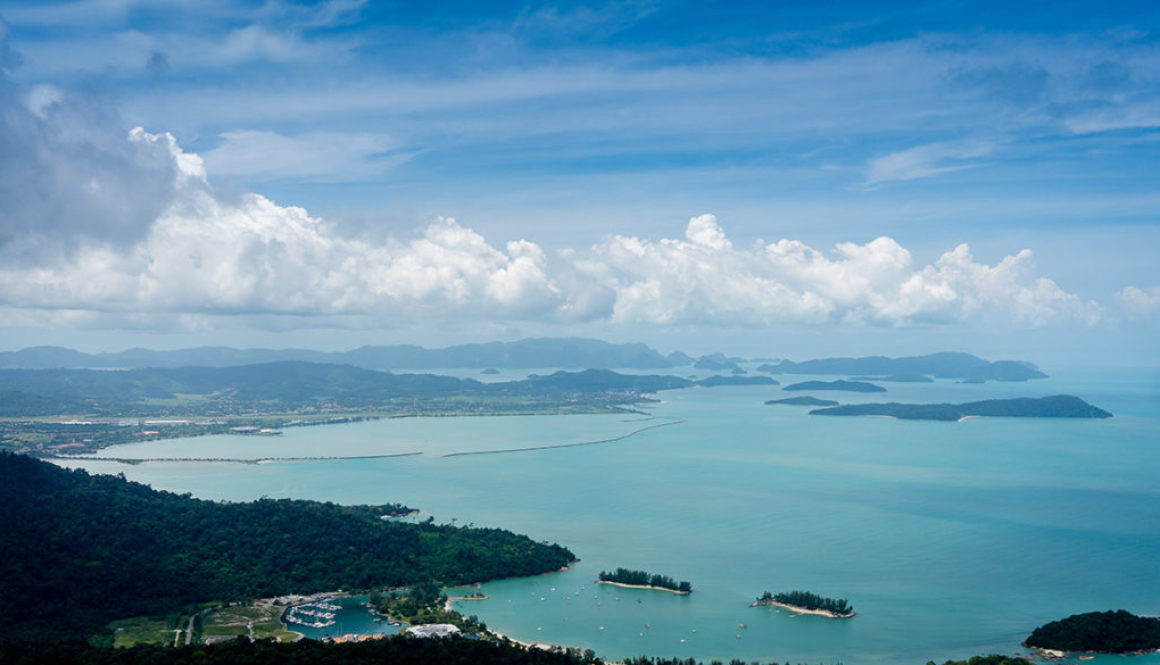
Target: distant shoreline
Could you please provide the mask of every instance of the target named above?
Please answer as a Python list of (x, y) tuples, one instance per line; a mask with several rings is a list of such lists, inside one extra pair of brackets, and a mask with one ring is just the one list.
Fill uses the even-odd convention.
[(771, 600), (767, 601), (758, 600), (750, 604), (749, 607), (774, 606), (786, 609), (801, 614), (812, 614), (834, 619), (847, 619), (856, 616), (855, 611), (848, 614), (838, 614), (827, 610), (817, 609), (811, 609)]
[(657, 590), (668, 592), (677, 595), (687, 595), (691, 594), (691, 591), (683, 591), (656, 586), (648, 585), (636, 585), (611, 581), (597, 580), (595, 584), (604, 584), (626, 588)]

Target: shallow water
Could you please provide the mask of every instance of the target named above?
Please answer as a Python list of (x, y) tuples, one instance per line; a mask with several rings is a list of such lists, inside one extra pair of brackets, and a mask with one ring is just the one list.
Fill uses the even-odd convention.
[[(405, 502), (443, 521), (498, 526), (566, 545), (583, 559), (566, 573), (484, 584), (487, 601), (460, 604), (460, 610), (517, 639), (590, 647), (609, 660), (637, 655), (803, 662), (923, 663), (992, 652), (1013, 653), (1034, 626), (1078, 612), (1125, 608), (1139, 614), (1160, 614), (1160, 381), (1155, 373), (1103, 375), (1059, 372), (1053, 379), (1015, 384), (885, 383), (887, 394), (815, 393), (841, 401), (959, 402), (991, 398), (1072, 393), (1116, 414), (1111, 420), (975, 419), (954, 423), (809, 416), (806, 407), (764, 406), (763, 400), (794, 395), (773, 387), (726, 387), (663, 392), (663, 403), (644, 409), (658, 418), (644, 423), (639, 416), (564, 416), (402, 419), (286, 430), (283, 437), (206, 437), (119, 446), (104, 453), (116, 457), (245, 457), (422, 453), (409, 457), (246, 464), (81, 462), (76, 465), (207, 498), (240, 500), (271, 496), (363, 503)], [(758, 594), (794, 589), (849, 599), (860, 616), (842, 621), (747, 606)], [(599, 570), (620, 567), (644, 569), (693, 582), (691, 597), (593, 584)], [(608, 443), (505, 454), (444, 457), (449, 453), (576, 443), (613, 438), (668, 419), (680, 422)], [(1154, 654), (1129, 662), (1156, 665)], [(813, 377), (777, 377), (784, 383)]]

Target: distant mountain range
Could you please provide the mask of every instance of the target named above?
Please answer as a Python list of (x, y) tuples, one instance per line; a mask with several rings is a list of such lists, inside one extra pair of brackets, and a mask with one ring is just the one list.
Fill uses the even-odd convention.
[[(715, 353), (695, 358), (679, 351), (665, 355), (642, 343), (615, 344), (599, 340), (578, 338), (533, 338), (516, 341), (470, 344), (434, 349), (413, 345), (365, 346), (344, 352), (326, 352), (303, 349), (238, 349), (226, 347), (204, 347), (174, 350), (153, 350), (136, 348), (114, 353), (89, 354), (61, 347), (44, 346), (0, 353), (0, 369), (127, 369), (193, 367), (231, 367), (278, 362), (303, 362), (347, 365), (366, 369), (381, 370), (473, 368), (520, 369), (545, 368), (578, 369), (667, 369), (692, 365), (698, 369), (744, 373), (738, 365), (746, 360)], [(1047, 377), (1034, 364), (1022, 361), (988, 361), (968, 353), (938, 353), (916, 357), (889, 358), (882, 356), (855, 358), (830, 358), (795, 362), (787, 360), (760, 365), (756, 370), (773, 374), (818, 374), (885, 377), (879, 380), (921, 380), (925, 376), (973, 381), (1019, 381)]]
[(130, 369), (201, 366), (222, 367), (289, 361), (347, 365), (374, 370), (405, 369), (492, 368), (523, 369), (532, 368), (603, 369), (608, 368), (663, 369), (693, 364), (694, 359), (680, 352), (664, 355), (642, 343), (614, 344), (598, 340), (575, 338), (536, 338), (516, 341), (460, 345), (439, 349), (429, 349), (414, 345), (366, 346), (343, 352), (326, 352), (302, 349), (237, 349), (225, 347), (204, 347), (176, 350), (153, 350), (136, 348), (114, 353), (88, 354), (61, 347), (34, 347), (12, 352), (0, 352), (0, 368), (17, 369)]

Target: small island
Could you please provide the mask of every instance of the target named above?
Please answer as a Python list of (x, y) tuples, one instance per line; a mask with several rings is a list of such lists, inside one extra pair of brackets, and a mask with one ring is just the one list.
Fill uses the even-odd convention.
[(640, 588), (660, 590), (666, 591), (680, 595), (686, 595), (692, 592), (691, 584), (687, 581), (676, 582), (672, 577), (656, 574), (650, 574), (645, 571), (617, 568), (615, 572), (600, 571), (596, 584), (607, 584), (630, 588)]
[(803, 614), (814, 614), (832, 618), (849, 618), (856, 616), (853, 607), (849, 605), (846, 599), (835, 599), (823, 597), (813, 593), (804, 591), (795, 591), (772, 594), (766, 591), (763, 595), (757, 598), (749, 607), (770, 606), (780, 607)]
[(913, 404), (891, 403), (851, 404), (811, 410), (809, 415), (838, 416), (888, 416), (900, 419), (923, 420), (957, 421), (973, 417), (1110, 418), (1112, 414), (1096, 407), (1075, 396), (1067, 395), (1058, 395), (1042, 398), (1020, 398), (989, 400), (960, 404)]
[(775, 405), (780, 404), (784, 405), (813, 406), (823, 407), (828, 406), (838, 406), (839, 402), (832, 400), (821, 399), (811, 396), (800, 396), (798, 397), (787, 398), (772, 400), (768, 400), (763, 403), (766, 405)]
[(833, 381), (822, 381), (812, 380), (791, 384), (784, 387), (783, 390), (790, 391), (818, 390), (827, 391), (837, 391), (860, 392), (868, 393), (873, 392), (886, 392), (886, 389), (880, 386), (866, 382), (856, 381), (837, 380)]
[(1028, 647), (1057, 652), (1091, 652), (1123, 654), (1160, 649), (1160, 618), (1136, 616), (1122, 609), (1117, 611), (1094, 612), (1072, 615), (1064, 619), (1051, 622), (1035, 629), (1023, 644)]

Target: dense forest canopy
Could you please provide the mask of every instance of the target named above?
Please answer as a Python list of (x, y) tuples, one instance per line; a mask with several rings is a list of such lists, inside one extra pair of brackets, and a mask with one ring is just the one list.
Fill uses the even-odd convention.
[(780, 592), (774, 595), (767, 591), (757, 599), (754, 605), (778, 603), (808, 610), (823, 611), (839, 616), (851, 616), (855, 613), (853, 608), (846, 599), (836, 599), (824, 597), (810, 592), (796, 590), (788, 592)]
[(1066, 651), (1093, 651), (1113, 653), (1122, 653), (1146, 650), (1160, 649), (1160, 618), (1136, 616), (1124, 610), (1095, 612), (1072, 615), (1064, 619), (1051, 622), (1035, 629), (1025, 642), (1025, 646)]
[(450, 585), (555, 571), (576, 558), (566, 548), (539, 542), (502, 530), (383, 520), (380, 515), (396, 513), (400, 506), (346, 506), (308, 501), (267, 499), (245, 503), (217, 503), (159, 491), (120, 478), (67, 470), (24, 456), (0, 453), (0, 552), (0, 638), (60, 639), (88, 636), (116, 618), (177, 611), (190, 602), (242, 600), (285, 594), (409, 585), (427, 579)]

